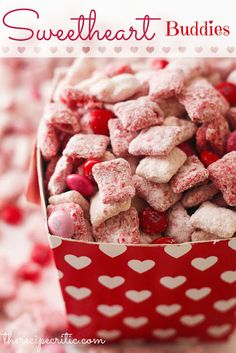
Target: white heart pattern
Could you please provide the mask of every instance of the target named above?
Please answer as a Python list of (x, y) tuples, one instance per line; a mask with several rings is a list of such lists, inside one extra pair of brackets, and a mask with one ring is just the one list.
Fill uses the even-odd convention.
[(154, 267), (155, 266), (155, 262), (151, 260), (146, 260), (142, 261), (138, 260), (130, 260), (128, 263), (128, 265), (131, 269), (140, 274), (144, 273), (148, 271)]
[(78, 288), (74, 286), (67, 286), (65, 289), (66, 292), (73, 298), (77, 300), (81, 300), (86, 298), (90, 296), (92, 292), (89, 288), (84, 287)]
[(167, 277), (163, 277), (160, 279), (160, 283), (164, 286), (170, 289), (174, 289), (180, 286), (184, 283), (186, 282), (187, 278), (184, 276), (178, 276), (174, 277), (166, 276)]
[(118, 287), (122, 285), (125, 281), (125, 279), (123, 277), (119, 276), (109, 277), (111, 276), (104, 276), (106, 275), (98, 277), (98, 280), (102, 285), (109, 289), (113, 289)]
[(226, 312), (235, 307), (236, 303), (236, 298), (232, 298), (228, 300), (222, 300), (216, 301), (213, 305), (213, 307), (217, 310), (221, 312)]
[(169, 245), (165, 246), (164, 251), (169, 255), (177, 259), (183, 256), (189, 252), (192, 248), (192, 245), (190, 244), (184, 244), (182, 245)]
[(211, 288), (207, 287), (205, 287), (198, 289), (196, 288), (188, 289), (185, 293), (186, 296), (191, 299), (197, 301), (202, 299), (209, 295), (211, 292)]
[(127, 298), (136, 303), (140, 303), (148, 299), (152, 294), (150, 291), (146, 290), (138, 291), (134, 290), (130, 290), (126, 292), (125, 295)]
[(109, 340), (113, 340), (118, 338), (121, 334), (122, 333), (118, 330), (101, 330), (97, 331), (97, 336), (104, 339)]
[(217, 338), (222, 336), (229, 332), (231, 330), (232, 326), (229, 324), (223, 324), (225, 325), (217, 326), (212, 326), (207, 329), (207, 331), (209, 335)]
[(124, 253), (127, 249), (127, 247), (125, 245), (121, 244), (103, 244), (99, 245), (100, 252), (101, 251), (108, 256), (112, 258), (114, 258), (119, 256)]
[(123, 307), (119, 305), (107, 305), (103, 304), (98, 306), (97, 309), (100, 313), (107, 317), (113, 317), (117, 315), (123, 311)]
[(169, 329), (156, 329), (152, 331), (154, 332), (152, 332), (155, 337), (161, 339), (167, 339), (174, 336), (177, 332), (176, 330), (172, 328), (167, 328)]
[(58, 278), (59, 280), (63, 278), (64, 275), (62, 271), (58, 270)]
[(68, 317), (68, 321), (74, 326), (78, 328), (79, 328), (83, 327), (87, 325), (92, 321), (90, 317), (86, 315), (82, 315), (80, 316), (73, 314), (69, 314)]
[(234, 238), (235, 239), (231, 239), (228, 243), (228, 245), (231, 249), (236, 250), (236, 239)]
[(191, 263), (192, 265), (192, 266), (201, 271), (205, 271), (206, 270), (213, 266), (218, 260), (219, 259), (215, 256), (211, 256), (206, 258), (201, 258), (201, 257), (193, 259)]
[(221, 279), (227, 283), (231, 284), (235, 282), (236, 282), (236, 271), (226, 271), (222, 273), (220, 277), (221, 277)]
[(131, 328), (136, 329), (137, 329), (143, 326), (148, 323), (148, 318), (146, 317), (135, 317), (137, 318), (131, 317), (126, 317), (123, 321), (125, 325)]
[(201, 314), (196, 314), (198, 315), (185, 315), (180, 318), (181, 323), (187, 326), (192, 327), (200, 324), (201, 323), (205, 320), (205, 315)]
[(51, 249), (54, 249), (58, 247), (62, 244), (62, 239), (58, 237), (53, 236), (49, 236), (49, 241)]
[(69, 255), (65, 255), (65, 260), (69, 265), (77, 270), (83, 269), (84, 268), (90, 265), (92, 261), (89, 257), (85, 256), (78, 257), (74, 255), (68, 254)]
[(175, 314), (181, 310), (182, 306), (178, 304), (166, 305), (162, 304), (164, 305), (159, 305), (156, 307), (156, 311), (160, 314), (167, 317), (171, 316)]

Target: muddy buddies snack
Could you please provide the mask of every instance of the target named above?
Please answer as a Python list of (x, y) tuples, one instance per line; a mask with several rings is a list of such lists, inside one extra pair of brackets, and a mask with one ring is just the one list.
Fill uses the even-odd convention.
[[(81, 79), (74, 64), (52, 100), (46, 109), (39, 133), (38, 144), (45, 162), (45, 193), (48, 197), (48, 224), (51, 234), (83, 241), (130, 244), (172, 244), (194, 241), (214, 240), (234, 237), (236, 230), (236, 139), (235, 130), (236, 88), (234, 81), (234, 73), (214, 69), (210, 60), (201, 59), (182, 59), (166, 61), (164, 65), (144, 60), (140, 63), (112, 63), (102, 65), (94, 60), (93, 65), (88, 61), (90, 69), (88, 75)], [(227, 75), (231, 82), (224, 82)]]

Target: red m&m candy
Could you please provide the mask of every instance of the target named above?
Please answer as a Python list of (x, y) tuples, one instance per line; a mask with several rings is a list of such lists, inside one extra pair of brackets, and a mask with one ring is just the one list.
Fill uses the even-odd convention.
[(232, 83), (228, 82), (224, 82), (220, 83), (215, 87), (227, 100), (231, 105), (235, 105), (236, 103), (236, 85)]
[(213, 152), (211, 151), (202, 151), (200, 155), (200, 158), (205, 167), (207, 167), (211, 164), (215, 162), (219, 159), (221, 158)]
[(94, 178), (93, 176), (92, 169), (95, 164), (99, 163), (101, 162), (97, 159), (90, 159), (86, 161), (83, 165), (83, 174), (87, 177), (93, 182), (94, 182)]
[(157, 238), (154, 240), (153, 240), (151, 244), (177, 244), (177, 243), (174, 238), (167, 236), (163, 237)]
[(66, 181), (67, 185), (70, 190), (74, 190), (80, 192), (83, 196), (88, 197), (92, 196), (94, 193), (95, 189), (89, 178), (85, 176), (77, 174), (72, 174), (68, 176), (67, 175)]
[(167, 228), (168, 222), (168, 218), (166, 213), (164, 212), (159, 212), (150, 207), (146, 207), (148, 208), (143, 209), (141, 214), (140, 217), (140, 226), (142, 231), (147, 234), (152, 235), (162, 232)]
[(114, 114), (110, 110), (102, 109), (97, 109), (90, 112), (90, 126), (92, 129), (94, 133), (94, 134), (109, 135), (108, 122), (111, 119), (115, 118)]
[(0, 218), (7, 223), (11, 225), (15, 225), (19, 224), (22, 220), (23, 218), (23, 214), (21, 209), (17, 206), (12, 204), (8, 204), (1, 210), (0, 214)]

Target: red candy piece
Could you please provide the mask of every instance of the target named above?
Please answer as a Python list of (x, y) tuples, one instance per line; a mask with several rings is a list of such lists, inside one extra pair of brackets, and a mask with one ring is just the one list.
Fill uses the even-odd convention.
[(162, 237), (154, 239), (151, 243), (152, 244), (177, 244), (177, 243), (174, 238), (167, 236), (166, 237)]
[(231, 105), (235, 105), (236, 103), (236, 85), (232, 83), (228, 82), (223, 82), (219, 84), (215, 87), (223, 96), (224, 96)]
[(166, 213), (164, 212), (159, 212), (150, 207), (146, 207), (142, 212), (140, 218), (140, 226), (142, 231), (147, 234), (152, 235), (162, 232), (167, 228), (168, 222), (168, 218)]
[(27, 262), (29, 263), (24, 264), (19, 268), (18, 273), (19, 278), (23, 280), (28, 281), (36, 282), (39, 280), (41, 273), (41, 269), (39, 265), (31, 261)]
[(93, 182), (95, 182), (92, 171), (93, 166), (98, 163), (102, 162), (101, 161), (97, 159), (90, 159), (86, 161), (83, 165), (83, 174)]
[(170, 63), (167, 60), (163, 59), (155, 59), (152, 61), (152, 65), (155, 69), (160, 70), (158, 69), (163, 69)]
[(66, 181), (67, 185), (70, 190), (74, 190), (80, 192), (83, 196), (88, 197), (92, 196), (93, 195), (95, 190), (94, 187), (91, 182), (90, 179), (85, 176), (77, 174), (71, 174), (67, 176)]
[(109, 136), (108, 121), (111, 119), (115, 118), (114, 114), (110, 111), (105, 109), (97, 109), (90, 112), (90, 126), (95, 134), (104, 135), (105, 135)]
[(201, 151), (200, 158), (205, 167), (207, 167), (211, 164), (215, 162), (220, 159), (220, 157), (214, 153), (210, 151), (203, 151), (202, 153)]
[(51, 260), (51, 251), (49, 247), (45, 244), (41, 243), (37, 243), (39, 244), (35, 244), (32, 250), (31, 255), (31, 259), (33, 262), (38, 264), (42, 266), (45, 266), (49, 264)]
[(194, 155), (195, 155), (195, 151), (193, 147), (190, 142), (186, 142), (188, 141), (184, 142), (178, 145), (177, 147), (181, 149), (188, 157)]
[(236, 131), (233, 132), (229, 134), (231, 135), (228, 136), (227, 143), (227, 153), (234, 151), (236, 151)]
[(10, 204), (8, 205), (6, 205), (1, 211), (0, 216), (2, 220), (11, 225), (15, 225), (19, 224), (22, 221), (23, 215), (22, 211), (18, 206)]

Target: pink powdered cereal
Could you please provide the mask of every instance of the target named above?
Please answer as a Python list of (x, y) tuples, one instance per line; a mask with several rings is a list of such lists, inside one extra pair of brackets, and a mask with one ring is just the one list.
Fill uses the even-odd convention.
[(217, 235), (210, 233), (208, 233), (202, 230), (195, 230), (191, 235), (191, 241), (202, 241), (211, 240), (215, 240), (219, 238)]
[(141, 98), (124, 102), (118, 103), (114, 106), (114, 112), (121, 122), (124, 128), (129, 131), (135, 131), (143, 129), (155, 125), (159, 125), (163, 123), (163, 113), (157, 103), (151, 101), (146, 97), (141, 97)]
[(224, 199), (228, 205), (232, 206), (236, 206), (236, 152), (230, 152), (223, 157), (219, 160), (211, 164), (208, 168), (210, 178), (213, 182), (216, 187), (222, 192)]
[(185, 81), (190, 80), (200, 75), (206, 74), (208, 71), (207, 65), (206, 64), (205, 59), (195, 58), (197, 59), (190, 58), (192, 59), (186, 58), (180, 58), (169, 63), (168, 68), (172, 69), (173, 70), (182, 70), (182, 72), (184, 76)]
[(72, 172), (73, 166), (71, 158), (64, 156), (62, 156), (58, 161), (55, 168), (54, 172), (51, 177), (48, 184), (48, 189), (50, 193), (50, 195), (56, 195), (61, 193), (65, 191), (66, 187), (66, 177)]
[(66, 147), (63, 152), (63, 155), (68, 157), (75, 158), (99, 158), (103, 156), (110, 141), (108, 137), (103, 135), (83, 134), (76, 134), (70, 139)]
[(53, 174), (57, 163), (59, 159), (59, 156), (56, 156), (52, 158), (48, 163), (46, 167), (45, 174), (45, 185), (47, 188), (48, 184), (48, 183), (50, 179)]
[(221, 155), (225, 153), (226, 148), (226, 144), (227, 138), (229, 134), (229, 126), (227, 120), (221, 115), (215, 116), (215, 119), (210, 122), (206, 125), (206, 139), (210, 145), (213, 150), (217, 153)]
[(185, 209), (180, 202), (178, 202), (170, 209), (169, 214), (169, 221), (168, 226), (166, 232), (167, 235), (174, 238), (176, 242), (181, 243), (190, 241), (192, 232), (194, 231), (194, 229), (190, 223), (190, 217)]
[(98, 185), (99, 190), (102, 202), (106, 204), (120, 202), (127, 200), (135, 194), (135, 190), (132, 182), (131, 169), (129, 163), (122, 158), (117, 159), (105, 162), (99, 163), (93, 166), (92, 170), (94, 178)]
[(236, 128), (236, 107), (231, 107), (228, 112), (228, 113), (226, 117), (228, 122), (231, 129), (231, 130), (235, 130)]
[(62, 103), (66, 105), (69, 109), (74, 110), (78, 108), (91, 109), (101, 108), (102, 107), (102, 103), (98, 102), (96, 98), (93, 96), (83, 92), (75, 87), (71, 87), (66, 89), (61, 93), (61, 95), (60, 99)]
[(165, 69), (161, 70), (160, 70), (155, 73), (150, 81), (150, 88), (149, 95), (152, 100), (154, 100), (162, 98), (169, 98), (178, 95), (182, 90), (184, 86), (184, 76), (182, 70), (177, 70), (179, 69), (172, 70), (168, 68)]
[(189, 120), (184, 119), (180, 119), (176, 117), (172, 116), (165, 118), (163, 125), (168, 126), (176, 126), (181, 128), (181, 132), (178, 138), (179, 140), (179, 144), (192, 138), (195, 133), (197, 129), (196, 125), (193, 122)]
[(195, 156), (190, 156), (172, 179), (170, 183), (172, 190), (176, 193), (180, 193), (191, 188), (196, 185), (204, 181), (208, 178), (209, 173), (207, 169), (205, 169), (203, 165), (199, 159)]
[(110, 134), (111, 143), (113, 151), (116, 156), (123, 156), (128, 154), (129, 145), (132, 140), (137, 136), (137, 132), (135, 131), (128, 131), (124, 128), (119, 120), (120, 119), (110, 119), (108, 123)]
[(122, 63), (112, 63), (106, 67), (105, 72), (108, 77), (118, 76), (117, 75), (128, 73), (126, 74), (134, 74), (134, 72), (132, 68), (129, 64), (124, 63), (120, 62)]
[(184, 207), (187, 208), (194, 207), (204, 202), (212, 199), (218, 192), (218, 191), (212, 183), (209, 183), (209, 184), (197, 186), (190, 190), (185, 193), (181, 201)]
[(182, 196), (173, 192), (168, 184), (159, 184), (151, 182), (137, 175), (133, 175), (133, 179), (136, 190), (138, 196), (146, 200), (151, 207), (158, 211), (163, 212), (165, 211), (177, 202)]
[(129, 148), (129, 153), (135, 155), (158, 156), (167, 156), (171, 151), (177, 145), (179, 140), (178, 140), (181, 132), (181, 128), (173, 126), (156, 126), (145, 130), (142, 130), (138, 136), (133, 140), (131, 142)]
[(46, 160), (48, 160), (56, 156), (58, 152), (59, 148), (59, 143), (55, 128), (47, 123), (46, 121), (42, 120), (42, 121), (39, 128), (38, 139), (38, 146), (39, 146), (43, 156)]
[(93, 227), (93, 233), (95, 238), (97, 242), (114, 243), (139, 244), (139, 221), (137, 212), (134, 208), (130, 208), (129, 210), (121, 213), (116, 216), (111, 218), (103, 223), (97, 227)]
[(165, 117), (173, 116), (177, 117), (181, 117), (185, 115), (186, 113), (184, 106), (175, 98), (177, 97), (171, 97), (173, 98), (164, 99), (160, 99), (156, 100), (156, 101), (160, 107), (163, 112)]
[(226, 114), (227, 110), (229, 109), (229, 105), (225, 98), (205, 79), (199, 78), (192, 81), (186, 86), (184, 88), (179, 96), (178, 95), (179, 100), (184, 106), (188, 114), (192, 121), (200, 123), (210, 121), (214, 119), (216, 115), (222, 114), (222, 115)]

